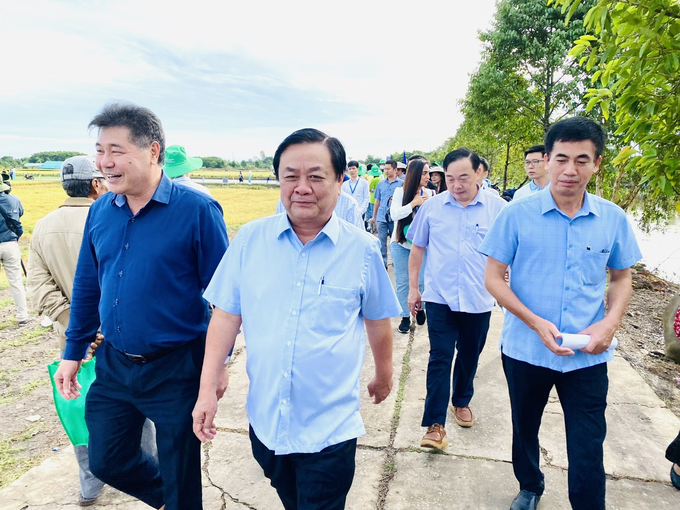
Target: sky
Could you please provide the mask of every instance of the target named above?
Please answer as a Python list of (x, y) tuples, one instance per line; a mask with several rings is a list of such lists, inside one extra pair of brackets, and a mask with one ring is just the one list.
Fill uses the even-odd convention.
[(470, 73), (478, 66), (481, 49), (477, 31), (489, 29), (495, 9), (494, 0), (477, 0), (473, 2), (421, 0), (416, 2), (360, 0), (325, 2), (303, 0), (279, 1), (222, 1), (192, 0), (185, 2), (145, 0), (3, 0), (0, 21), (0, 156), (24, 157), (40, 151), (71, 150), (92, 154), (97, 133), (86, 126), (105, 103), (123, 99), (152, 109), (163, 122), (167, 145), (182, 144), (191, 156), (213, 156), (239, 160), (273, 154), (278, 144), (294, 130), (313, 126), (342, 141), (350, 158), (362, 159), (369, 154), (384, 157), (395, 151), (433, 150), (454, 134), (462, 119), (457, 102), (465, 96)]

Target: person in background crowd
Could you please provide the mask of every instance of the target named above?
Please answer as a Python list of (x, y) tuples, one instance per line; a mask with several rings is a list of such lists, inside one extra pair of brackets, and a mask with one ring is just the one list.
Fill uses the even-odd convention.
[(362, 218), (362, 225), (369, 203), (369, 188), (368, 183), (366, 180), (359, 177), (359, 163), (353, 160), (348, 163), (348, 168), (349, 180), (344, 181), (341, 188), (343, 192), (353, 197), (358, 204), (360, 213)]
[(203, 167), (203, 162), (201, 158), (196, 158), (188, 157), (184, 146), (173, 145), (166, 148), (165, 157), (163, 168), (164, 172), (176, 183), (192, 188), (205, 194), (211, 196), (210, 190), (206, 187), (190, 179), (188, 173)]
[(528, 184), (521, 187), (515, 191), (513, 198), (515, 200), (537, 192), (549, 186), (550, 184), (550, 179), (546, 165), (545, 156), (545, 149), (544, 145), (536, 145), (527, 149), (524, 153), (525, 158), (524, 163), (527, 175), (530, 180)]
[(389, 212), (393, 194), (396, 188), (400, 187), (404, 181), (397, 178), (396, 173), (397, 163), (393, 160), (389, 160), (385, 162), (385, 179), (379, 182), (375, 191), (375, 202), (373, 216), (370, 221), (377, 225), (378, 235), (382, 254), (385, 267), (387, 267), (387, 236), (392, 237), (394, 227), (394, 223)]
[(485, 191), (493, 194), (497, 196), (500, 196), (499, 190), (495, 189), (488, 178), (490, 173), (490, 167), (488, 162), (484, 157), (480, 157), (481, 168), (481, 172), (479, 178), (478, 183), (481, 189)]
[(371, 222), (375, 207), (375, 198), (374, 194), (378, 184), (382, 178), (382, 174), (377, 166), (368, 163), (367, 168), (367, 173), (369, 184), (369, 204), (366, 215), (366, 231), (373, 231), (375, 228), (375, 223)]
[(445, 174), (444, 170), (439, 166), (434, 166), (430, 168), (430, 176), (431, 182), (436, 186), (435, 194), (439, 194), (447, 189), (446, 185)]

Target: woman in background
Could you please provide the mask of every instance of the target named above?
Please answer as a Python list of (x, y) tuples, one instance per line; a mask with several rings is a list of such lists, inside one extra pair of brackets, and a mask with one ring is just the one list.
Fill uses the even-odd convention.
[(441, 167), (437, 166), (430, 169), (430, 176), (431, 182), (435, 184), (436, 188), (436, 194), (440, 193), (447, 190), (447, 187), (445, 177), (445, 172)]
[[(395, 224), (395, 229), (390, 246), (390, 251), (394, 269), (397, 295), (402, 309), (401, 315), (402, 319), (398, 328), (399, 332), (405, 334), (409, 332), (410, 326), (410, 313), (407, 303), (409, 288), (408, 261), (410, 253), (410, 243), (406, 238), (406, 233), (419, 207), (429, 198), (435, 195), (433, 191), (426, 187), (429, 180), (429, 162), (424, 159), (416, 159), (409, 162), (407, 169), (403, 186), (395, 190), (390, 209), (391, 216)], [(426, 318), (424, 310), (419, 310), (416, 316), (417, 325), (424, 325)], [(422, 294), (423, 288), (423, 277), (425, 264), (423, 263), (419, 279), (419, 286)]]

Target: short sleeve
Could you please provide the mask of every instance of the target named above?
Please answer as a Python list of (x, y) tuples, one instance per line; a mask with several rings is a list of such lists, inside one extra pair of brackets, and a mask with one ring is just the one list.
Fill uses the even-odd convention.
[(407, 240), (412, 242), (416, 246), (424, 248), (428, 246), (429, 242), (429, 215), (432, 208), (431, 206), (432, 202), (427, 201), (419, 210), (409, 228), (406, 235)]
[(643, 258), (633, 230), (627, 217), (623, 211), (619, 213), (616, 234), (607, 266), (616, 270), (625, 269), (630, 267)]
[(510, 265), (514, 259), (518, 247), (519, 233), (518, 225), (512, 216), (515, 210), (519, 211), (518, 207), (503, 207), (478, 249), (479, 252), (492, 258), (506, 265)]
[(377, 320), (395, 317), (401, 313), (401, 307), (398, 301), (393, 287), (386, 270), (384, 264), (377, 239), (367, 250), (365, 269), (365, 282), (362, 300), (361, 310), (363, 317), (369, 320)]
[(240, 285), (243, 256), (243, 252), (247, 235), (247, 228), (241, 228), (224, 254), (210, 282), (203, 295), (204, 299), (218, 308), (228, 313), (235, 315), (241, 315)]

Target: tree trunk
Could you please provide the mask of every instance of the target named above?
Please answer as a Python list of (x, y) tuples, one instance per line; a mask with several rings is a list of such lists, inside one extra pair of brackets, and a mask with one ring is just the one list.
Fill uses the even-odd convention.
[(603, 195), (603, 190), (604, 172), (602, 171), (597, 173), (596, 178), (596, 195), (600, 197), (604, 196)]
[(504, 168), (503, 183), (503, 190), (504, 192), (507, 188), (507, 178), (509, 166), (510, 144), (509, 140), (506, 143), (506, 155)]
[(618, 172), (612, 190), (611, 201), (618, 204), (617, 200), (618, 194), (620, 187), (621, 181), (624, 174), (624, 165), (622, 165), (618, 168)]

